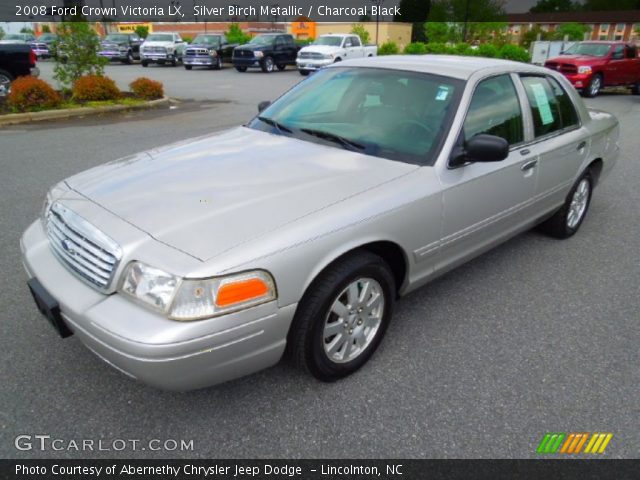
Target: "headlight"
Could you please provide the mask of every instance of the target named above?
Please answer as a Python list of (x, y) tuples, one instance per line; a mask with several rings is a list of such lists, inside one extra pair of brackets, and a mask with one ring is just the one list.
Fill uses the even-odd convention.
[(213, 57), (216, 57), (217, 55), (217, 51), (215, 49), (211, 49), (210, 51), (209, 49), (209, 55)]
[(121, 291), (146, 304), (164, 313), (168, 311), (172, 299), (179, 281), (177, 277), (161, 270), (147, 265), (141, 262), (132, 262), (127, 268), (121, 287)]
[(276, 299), (276, 293), (275, 284), (272, 278), (267, 272), (258, 270), (229, 276), (198, 280), (183, 280), (173, 302), (169, 315), (171, 319), (184, 321), (202, 319), (233, 312), (271, 301)]
[(276, 299), (275, 283), (268, 273), (260, 270), (206, 279), (183, 279), (138, 261), (131, 263), (127, 268), (120, 290), (124, 293), (144, 303), (174, 320), (185, 321), (204, 319), (252, 307)]
[(578, 73), (581, 74), (588, 74), (592, 73), (592, 68), (589, 66), (579, 66), (578, 69)]
[(264, 52), (260, 51), (255, 51), (254, 54), (255, 57), (258, 58), (262, 58), (264, 56)]

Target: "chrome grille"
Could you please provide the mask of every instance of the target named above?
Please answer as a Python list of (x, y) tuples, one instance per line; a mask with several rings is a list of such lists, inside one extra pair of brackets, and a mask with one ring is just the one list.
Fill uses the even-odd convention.
[(165, 47), (151, 46), (149, 47), (144, 47), (143, 50), (146, 53), (160, 53), (164, 54), (167, 51)]
[(81, 217), (60, 203), (56, 202), (51, 207), (46, 216), (46, 231), (52, 250), (65, 266), (95, 288), (105, 290), (109, 287), (118, 263), (121, 257), (121, 250), (117, 243)]
[(251, 50), (245, 50), (235, 49), (233, 53), (233, 57), (238, 58), (253, 58), (255, 53)]
[(300, 52), (299, 54), (299, 58), (304, 59), (323, 59), (324, 55), (320, 53), (314, 52)]
[(204, 48), (198, 48), (196, 49), (188, 49), (185, 51), (185, 55), (188, 56), (196, 56), (209, 55), (209, 50)]

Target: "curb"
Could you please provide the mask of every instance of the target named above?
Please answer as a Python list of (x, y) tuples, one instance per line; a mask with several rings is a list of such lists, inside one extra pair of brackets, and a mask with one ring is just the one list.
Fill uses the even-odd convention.
[(168, 106), (171, 100), (166, 96), (160, 99), (148, 101), (137, 105), (112, 105), (101, 107), (81, 107), (73, 109), (57, 110), (49, 110), (37, 112), (18, 113), (12, 114), (0, 115), (0, 127), (10, 125), (58, 119), (63, 119), (116, 112), (138, 110), (143, 110), (161, 107)]

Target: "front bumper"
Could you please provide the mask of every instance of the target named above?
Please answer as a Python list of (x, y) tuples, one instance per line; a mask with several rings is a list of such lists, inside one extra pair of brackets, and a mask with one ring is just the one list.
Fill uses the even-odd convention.
[(563, 74), (577, 90), (580, 90), (588, 87), (591, 81), (593, 74)]
[(297, 59), (296, 64), (299, 70), (310, 71), (315, 71), (327, 66), (333, 63), (334, 59), (321, 59), (323, 60), (315, 59)]
[(199, 66), (212, 66), (216, 64), (216, 58), (209, 55), (191, 56), (186, 56), (186, 54), (183, 58), (184, 65)]
[(110, 51), (103, 51), (98, 53), (99, 56), (106, 58), (111, 61), (122, 61), (126, 60), (126, 52), (121, 54), (120, 52)]
[(257, 68), (261, 67), (260, 59), (254, 58), (235, 58), (235, 56), (232, 60), (234, 67), (238, 67)]
[(141, 60), (146, 61), (152, 63), (161, 63), (170, 62), (179, 58), (175, 54), (169, 53), (165, 54), (161, 53), (145, 53), (141, 55)]
[(205, 387), (243, 376), (265, 368), (278, 362), (284, 352), (287, 332), (296, 308), (295, 304), (280, 308), (274, 301), (239, 312), (207, 320), (188, 322), (172, 321), (141, 306), (119, 294), (104, 295), (85, 284), (65, 268), (53, 254), (40, 221), (35, 221), (24, 233), (20, 243), (24, 267), (30, 278), (36, 277), (44, 288), (58, 301), (62, 317), (67, 325), (80, 341), (104, 361), (126, 374), (152, 386), (170, 390), (187, 390)]

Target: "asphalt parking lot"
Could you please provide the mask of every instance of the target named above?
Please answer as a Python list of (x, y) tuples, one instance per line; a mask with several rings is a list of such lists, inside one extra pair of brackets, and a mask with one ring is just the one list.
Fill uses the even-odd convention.
[[(587, 102), (589, 106), (616, 113), (622, 124), (621, 155), (617, 168), (597, 189), (581, 232), (568, 241), (558, 241), (534, 232), (523, 234), (401, 300), (385, 340), (372, 360), (358, 374), (334, 384), (322, 384), (283, 363), (257, 374), (208, 389), (184, 393), (162, 392), (135, 382), (103, 363), (74, 338), (60, 340), (36, 309), (25, 285), (27, 279), (20, 261), (19, 236), (39, 214), (47, 187), (76, 172), (132, 153), (246, 122), (255, 112), (259, 100), (272, 99), (302, 78), (293, 70), (271, 74), (184, 70), (180, 68), (112, 65), (106, 70), (122, 87), (141, 74), (164, 82), (168, 94), (179, 99), (172, 109), (0, 128), (1, 269), (0, 290), (0, 458), (165, 457), (423, 458), (532, 457), (545, 432), (613, 432), (605, 457), (637, 458), (640, 451), (640, 270), (639, 153), (640, 97), (609, 93)], [(74, 451), (18, 451), (14, 446), (15, 436), (25, 434), (72, 440), (155, 439), (193, 440), (193, 451)], [(43, 78), (51, 79), (51, 62), (40, 63)]]

